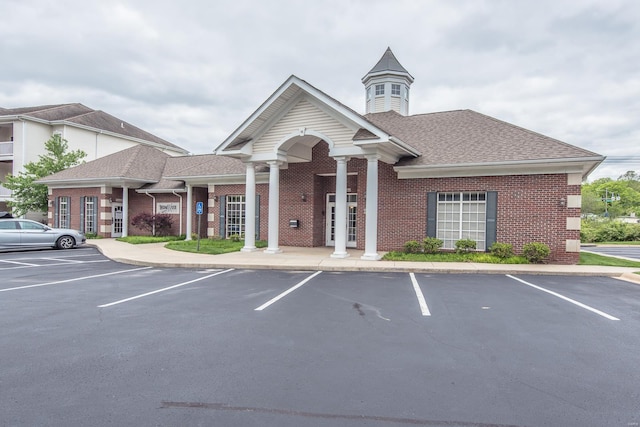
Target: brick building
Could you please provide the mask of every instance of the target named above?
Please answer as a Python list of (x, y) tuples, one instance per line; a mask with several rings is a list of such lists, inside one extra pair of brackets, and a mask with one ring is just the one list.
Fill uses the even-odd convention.
[[(177, 217), (175, 233), (190, 236), (198, 219), (206, 223), (201, 235), (228, 237), (236, 233), (245, 237), (245, 251), (255, 250), (255, 238), (268, 240), (267, 253), (280, 253), (281, 245), (298, 247), (333, 246), (333, 257), (348, 257), (350, 248), (364, 249), (363, 259), (380, 259), (379, 252), (401, 248), (406, 241), (434, 235), (444, 241), (444, 248), (453, 248), (457, 239), (475, 239), (478, 250), (487, 250), (493, 242), (511, 243), (518, 253), (526, 243), (537, 241), (549, 244), (553, 263), (576, 263), (579, 257), (580, 183), (605, 159), (599, 155), (470, 110), (408, 115), (412, 78), (389, 49), (365, 77), (366, 115), (359, 114), (294, 75), (288, 79), (210, 155), (172, 157), (150, 147), (135, 147), (42, 179), (50, 187), (50, 221), (58, 226), (62, 214), (71, 218), (71, 225), (82, 229), (88, 218), (87, 206), (100, 234), (109, 237), (129, 233), (129, 217), (144, 211), (152, 213), (164, 209)], [(204, 203), (204, 215), (195, 216), (196, 202)]]

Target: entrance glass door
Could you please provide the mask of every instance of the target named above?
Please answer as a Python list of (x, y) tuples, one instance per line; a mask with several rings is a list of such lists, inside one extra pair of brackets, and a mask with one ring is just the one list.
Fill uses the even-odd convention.
[[(346, 247), (356, 247), (357, 205), (357, 195), (350, 192), (347, 196), (347, 238)], [(327, 214), (326, 219), (326, 246), (335, 246), (335, 194), (328, 194), (327, 199), (326, 210)]]
[(116, 237), (122, 237), (123, 225), (123, 209), (122, 204), (118, 203), (112, 203), (112, 219), (113, 217), (112, 226), (112, 230), (111, 237), (115, 238)]

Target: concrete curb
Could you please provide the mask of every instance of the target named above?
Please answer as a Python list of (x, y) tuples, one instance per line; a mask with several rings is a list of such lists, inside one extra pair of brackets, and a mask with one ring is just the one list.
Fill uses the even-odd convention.
[(626, 281), (640, 284), (640, 275), (633, 273), (637, 269), (612, 267), (551, 265), (513, 265), (466, 263), (452, 263), (376, 261), (362, 260), (356, 257), (344, 259), (332, 259), (324, 253), (311, 251), (301, 254), (292, 252), (274, 255), (262, 255), (258, 253), (234, 253), (215, 256), (174, 251), (164, 248), (164, 244), (134, 245), (113, 241), (96, 241), (87, 244), (114, 261), (137, 266), (146, 266), (160, 268), (206, 268), (268, 270), (309, 271), (321, 270), (330, 272), (349, 271), (376, 272), (397, 272), (431, 274), (472, 274), (563, 275), (619, 278)]

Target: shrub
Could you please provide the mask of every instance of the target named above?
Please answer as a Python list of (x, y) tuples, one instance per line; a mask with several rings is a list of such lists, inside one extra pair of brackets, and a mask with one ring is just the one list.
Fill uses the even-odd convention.
[(407, 253), (420, 253), (422, 250), (422, 245), (417, 241), (415, 240), (411, 240), (413, 241), (409, 241), (404, 244), (404, 252)]
[(456, 253), (461, 254), (468, 253), (476, 249), (476, 242), (475, 240), (467, 239), (462, 239), (457, 241), (456, 241), (455, 245), (456, 249)]
[(550, 255), (550, 250), (549, 246), (543, 243), (537, 242), (531, 242), (523, 246), (523, 255), (529, 262), (534, 263), (540, 263)]
[(86, 234), (85, 232), (85, 237), (88, 239), (96, 239), (100, 238), (96, 232), (87, 232)]
[(172, 219), (171, 215), (165, 214), (158, 214), (154, 215), (144, 212), (133, 217), (130, 224), (145, 231), (151, 232), (153, 236), (165, 236), (169, 235), (173, 220)]
[(582, 242), (605, 242), (628, 241), (636, 241), (640, 240), (640, 224), (623, 223), (613, 220), (583, 220), (581, 223), (580, 237)]
[(427, 237), (423, 239), (423, 250), (425, 253), (432, 254), (439, 252), (439, 251), (443, 245), (443, 241), (440, 239), (433, 237)]
[(231, 234), (228, 238), (230, 241), (235, 242), (239, 242), (243, 240), (243, 236), (241, 234), (237, 234)]
[(489, 249), (490, 249), (491, 254), (500, 258), (505, 259), (513, 256), (513, 248), (511, 244), (505, 243), (494, 242)]

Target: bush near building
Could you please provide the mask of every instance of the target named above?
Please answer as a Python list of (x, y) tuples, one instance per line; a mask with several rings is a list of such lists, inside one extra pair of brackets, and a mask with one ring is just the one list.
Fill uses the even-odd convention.
[(586, 243), (611, 242), (629, 242), (640, 241), (640, 224), (625, 223), (614, 220), (605, 220), (583, 219), (582, 221), (580, 234), (581, 238), (581, 242)]

